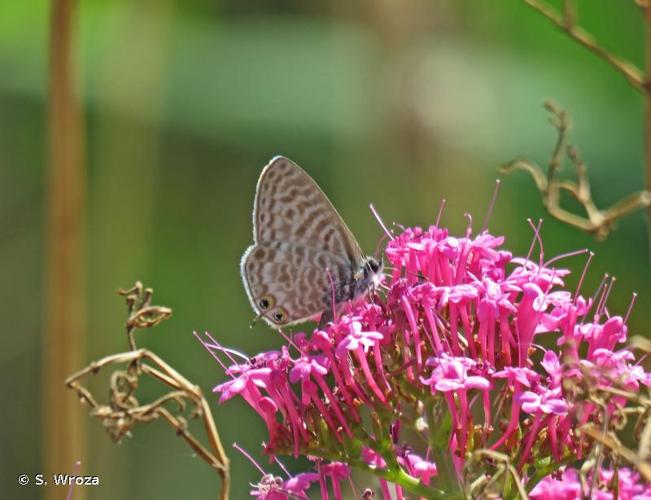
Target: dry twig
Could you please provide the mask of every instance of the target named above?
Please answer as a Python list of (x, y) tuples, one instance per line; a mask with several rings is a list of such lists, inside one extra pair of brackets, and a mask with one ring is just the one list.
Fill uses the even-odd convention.
[[(601, 464), (608, 460), (613, 468), (616, 476), (619, 467), (622, 462), (632, 465), (646, 481), (651, 481), (651, 463), (648, 458), (651, 447), (651, 397), (632, 392), (625, 387), (630, 383), (630, 379), (621, 379), (621, 375), (614, 376), (607, 370), (596, 371), (582, 366), (573, 366), (567, 365), (568, 373), (578, 370), (582, 373), (578, 379), (570, 375), (567, 379), (579, 415), (584, 408), (591, 412), (594, 408), (599, 408), (599, 417), (595, 420), (601, 424), (590, 423), (582, 425), (578, 431), (587, 438), (584, 446), (590, 446), (589, 457), (581, 471), (582, 480), (587, 484), (588, 476), (592, 473), (591, 491), (596, 487), (597, 475), (593, 471), (601, 469)], [(630, 449), (620, 439), (621, 432), (628, 428), (629, 417), (635, 417), (634, 430), (635, 439), (638, 444), (637, 450)], [(640, 342), (633, 338), (631, 344), (631, 348), (649, 348), (649, 341)]]
[[(523, 484), (522, 480), (516, 469), (512, 464), (509, 456), (489, 449), (479, 449), (474, 452), (471, 460), (467, 462), (465, 473), (468, 479), (472, 474), (474, 466), (479, 465), (484, 468), (484, 472), (476, 478), (467, 482), (467, 488), (466, 492), (467, 498), (498, 498), (509, 497), (508, 492), (513, 484), (517, 493), (517, 498), (523, 500), (527, 500), (528, 496)], [(490, 473), (485, 471), (486, 465), (494, 469)]]
[[(220, 475), (222, 482), (220, 499), (228, 499), (230, 482), (229, 471), (229, 461), (222, 446), (210, 408), (199, 387), (193, 384), (153, 352), (145, 349), (137, 349), (133, 335), (135, 329), (152, 327), (171, 316), (172, 310), (166, 307), (151, 305), (152, 289), (143, 287), (138, 281), (132, 289), (119, 291), (120, 295), (125, 296), (129, 311), (126, 329), (131, 351), (110, 355), (92, 363), (64, 381), (68, 387), (76, 391), (82, 403), (88, 404), (91, 408), (90, 414), (102, 421), (113, 441), (118, 442), (139, 423), (148, 423), (162, 418), (187, 442), (192, 449)], [(88, 375), (95, 375), (105, 368), (129, 363), (126, 369), (115, 369), (110, 375), (109, 402), (100, 404), (80, 381)], [(170, 390), (151, 403), (140, 403), (135, 394), (142, 376), (150, 377), (163, 383)], [(207, 436), (208, 446), (203, 445), (188, 429), (188, 419), (201, 419)]]
[(557, 11), (552, 7), (543, 1), (537, 0), (523, 0), (526, 4), (536, 10), (556, 26), (578, 43), (598, 56), (609, 64), (629, 81), (631, 85), (639, 90), (644, 90), (645, 82), (644, 72), (630, 62), (614, 54), (602, 47), (592, 35), (577, 25), (577, 21), (576, 8), (573, 0), (564, 0), (562, 13)]
[(142, 283), (138, 281), (131, 289), (125, 290), (122, 289), (118, 290), (118, 295), (125, 296), (129, 314), (126, 325), (126, 330), (131, 350), (136, 350), (136, 344), (133, 335), (135, 329), (140, 329), (149, 328), (157, 325), (164, 320), (169, 318), (172, 312), (170, 308), (159, 306), (152, 306), (151, 301), (153, 293), (153, 289), (143, 287)]
[[(570, 225), (595, 235), (600, 240), (606, 239), (616, 221), (639, 209), (651, 206), (651, 191), (642, 191), (632, 194), (617, 202), (607, 209), (602, 210), (597, 207), (592, 198), (586, 166), (580, 157), (575, 147), (567, 144), (567, 135), (570, 123), (566, 112), (551, 102), (545, 102), (545, 109), (551, 113), (550, 121), (558, 132), (556, 143), (546, 172), (537, 164), (525, 158), (518, 158), (500, 167), (501, 172), (507, 174), (517, 170), (523, 170), (531, 175), (541, 195), (543, 203), (551, 216)], [(586, 215), (582, 216), (572, 213), (561, 206), (561, 191), (569, 192), (583, 207)], [(569, 159), (576, 169), (577, 180), (558, 179), (557, 175), (561, 168), (564, 158)]]
[[(571, 225), (595, 234), (602, 239), (607, 236), (616, 220), (640, 208), (646, 207), (650, 236), (651, 234), (651, 217), (651, 138), (648, 133), (651, 129), (651, 84), (648, 75), (651, 70), (651, 13), (648, 8), (648, 0), (634, 0), (644, 13), (647, 29), (647, 53), (646, 72), (631, 62), (611, 52), (598, 43), (595, 37), (578, 25), (578, 18), (575, 0), (563, 0), (561, 9), (557, 10), (544, 0), (523, 0), (525, 4), (532, 8), (543, 16), (572, 39), (607, 63), (616, 71), (625, 77), (632, 87), (643, 93), (647, 102), (645, 119), (647, 133), (645, 138), (646, 160), (645, 166), (646, 178), (646, 190), (630, 195), (614, 205), (608, 210), (600, 211), (593, 205), (590, 195), (585, 168), (575, 150), (568, 151), (568, 155), (576, 167), (579, 179), (578, 183), (562, 181), (557, 184), (543, 182), (544, 176), (539, 172), (540, 168), (526, 160), (515, 160), (506, 166), (505, 170), (519, 169), (529, 171), (541, 191), (547, 208), (551, 215)], [(588, 217), (579, 216), (561, 208), (558, 202), (558, 195), (561, 189), (569, 191), (585, 208)]]

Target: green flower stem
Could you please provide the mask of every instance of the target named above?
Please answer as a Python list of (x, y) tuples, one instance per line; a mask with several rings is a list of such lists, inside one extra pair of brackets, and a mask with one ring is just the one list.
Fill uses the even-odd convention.
[(455, 498), (455, 495), (451, 495), (442, 490), (435, 489), (426, 485), (416, 478), (406, 473), (401, 467), (393, 468), (378, 469), (370, 466), (364, 462), (356, 459), (350, 459), (348, 463), (357, 468), (371, 473), (381, 478), (398, 485), (408, 492), (428, 499), (451, 498)]
[(396, 470), (391, 470), (387, 471), (386, 478), (390, 481), (401, 486), (405, 490), (418, 495), (428, 498), (433, 498), (431, 499), (449, 497), (444, 491), (435, 489), (425, 485), (421, 481), (406, 473), (401, 467)]
[[(394, 458), (386, 462), (395, 464), (382, 469), (378, 469), (370, 466), (363, 461), (356, 457), (348, 455), (346, 448), (333, 452), (332, 450), (322, 449), (303, 448), (300, 454), (315, 456), (329, 461), (338, 460), (344, 461), (352, 467), (371, 473), (376, 476), (398, 485), (402, 487), (405, 491), (428, 499), (433, 499), (446, 498), (451, 499), (462, 498), (462, 496), (455, 494), (450, 494), (444, 491), (426, 485), (416, 478), (410, 475), (401, 468)], [(382, 458), (390, 458), (389, 450), (383, 449), (381, 445), (372, 441), (363, 443), (384, 457)], [(291, 454), (291, 449), (286, 451)]]
[(459, 484), (456, 480), (457, 475), (450, 457), (449, 449), (434, 448), (430, 448), (433, 461), (436, 465), (438, 474), (435, 478), (436, 484), (440, 487), (449, 492), (461, 490)]
[(446, 435), (451, 425), (449, 412), (444, 414), (443, 421), (435, 422), (434, 407), (434, 401), (431, 397), (425, 401), (426, 415), (428, 423), (429, 439), (429, 444), (433, 460), (437, 467), (438, 473), (436, 479), (438, 485), (448, 491), (458, 490), (459, 486), (454, 479), (456, 475), (449, 451), (446, 445), (447, 441)]

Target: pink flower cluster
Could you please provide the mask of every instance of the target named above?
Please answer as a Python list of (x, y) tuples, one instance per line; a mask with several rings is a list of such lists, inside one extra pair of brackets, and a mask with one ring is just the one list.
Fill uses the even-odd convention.
[(254, 489), (250, 491), (252, 496), (267, 500), (287, 500), (290, 498), (308, 498), (306, 491), (315, 483), (319, 484), (323, 498), (328, 499), (328, 491), (327, 486), (329, 482), (334, 493), (335, 498), (342, 499), (341, 486), (341, 482), (349, 477), (350, 473), (350, 469), (347, 465), (340, 462), (331, 462), (333, 463), (323, 464), (318, 467), (318, 473), (311, 472), (305, 473), (300, 473), (285, 480), (271, 474), (263, 474), (261, 481), (257, 484), (253, 485)]
[[(583, 383), (600, 388), (616, 387), (634, 392), (651, 381), (629, 351), (620, 347), (627, 337), (626, 319), (609, 313), (606, 305), (611, 286), (605, 283), (588, 299), (564, 289), (564, 279), (570, 271), (525, 258), (515, 258), (501, 247), (504, 239), (484, 232), (477, 236), (453, 237), (444, 228), (432, 227), (426, 230), (411, 227), (388, 243), (385, 254), (390, 270), (381, 291), (339, 313), (334, 322), (308, 336), (299, 332), (277, 351), (263, 353), (236, 364), (229, 351), (217, 346), (234, 362), (225, 372), (231, 379), (215, 387), (223, 402), (238, 394), (260, 415), (269, 432), (265, 453), (315, 456), (371, 471), (381, 478), (382, 493), (388, 498), (387, 483), (397, 483), (396, 490), (436, 496), (436, 475), (446, 461), (463, 486), (466, 465), (474, 450), (487, 449), (507, 455), (524, 481), (542, 476), (537, 464), (545, 463), (551, 474), (564, 463), (584, 459), (594, 443), (576, 430), (583, 424), (603, 422), (603, 408), (579, 397)], [(406, 442), (416, 431), (429, 444), (424, 447)], [(624, 398), (612, 398), (606, 412), (626, 404)], [(568, 483), (573, 470), (567, 468), (559, 480)], [(542, 482), (552, 488), (558, 479), (549, 477)]]
[(593, 473), (589, 474), (587, 478), (587, 485), (582, 484), (577, 470), (572, 468), (566, 468), (558, 474), (547, 476), (538, 483), (531, 492), (529, 496), (530, 500), (573, 500), (577, 498), (589, 498), (597, 500), (647, 500), (651, 499), (651, 486), (642, 482), (639, 474), (632, 471), (628, 468), (620, 468), (615, 475), (613, 470), (603, 468), (598, 471), (597, 480), (593, 488)]

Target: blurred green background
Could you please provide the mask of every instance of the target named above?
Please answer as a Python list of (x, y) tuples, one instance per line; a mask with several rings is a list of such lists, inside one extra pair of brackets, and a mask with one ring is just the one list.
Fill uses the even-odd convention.
[[(465, 0), (331, 2), (202, 0), (84, 0), (80, 5), (76, 51), (79, 55), (86, 126), (87, 190), (87, 274), (87, 361), (128, 348), (123, 332), (126, 309), (115, 291), (139, 279), (155, 289), (155, 302), (173, 307), (174, 318), (152, 331), (139, 334), (139, 345), (152, 349), (207, 392), (232, 464), (233, 498), (244, 498), (259, 473), (229, 446), (235, 441), (256, 455), (265, 433), (253, 411), (237, 399), (219, 407), (210, 390), (223, 377), (219, 368), (192, 336), (192, 330), (209, 331), (223, 343), (251, 354), (280, 344), (279, 337), (262, 324), (248, 328), (253, 315), (239, 277), (239, 258), (251, 240), (251, 210), (257, 174), (273, 155), (284, 154), (299, 163), (320, 183), (369, 254), (382, 234), (367, 206), (372, 201), (386, 221), (418, 226), (433, 223), (441, 198), (448, 199), (442, 222), (458, 234), (466, 228), (465, 211), (474, 215), (474, 229), (480, 229), (500, 164), (522, 154), (544, 164), (556, 139), (541, 102), (551, 98), (569, 110), (575, 124), (571, 142), (578, 144), (590, 170), (596, 202), (602, 207), (643, 186), (643, 100), (618, 73), (555, 30), (545, 19), (516, 0), (493, 2)], [(0, 322), (3, 342), (0, 351), (0, 382), (4, 396), (0, 437), (0, 498), (40, 498), (43, 492), (35, 487), (17, 488), (16, 474), (41, 471), (42, 450), (41, 363), (46, 354), (42, 350), (47, 149), (48, 1), (0, 2)], [(603, 244), (546, 216), (531, 178), (521, 173), (506, 177), (490, 225), (516, 254), (526, 254), (533, 234), (525, 219), (545, 217), (542, 233), (546, 257), (588, 246), (596, 252), (584, 291), (594, 290), (604, 271), (619, 277), (610, 299), (610, 311), (624, 314), (634, 290), (641, 295), (630, 322), (631, 332), (648, 336), (651, 306), (649, 251), (643, 213), (624, 219)], [(102, 487), (86, 490), (90, 499), (141, 498), (215, 498), (219, 482), (215, 474), (162, 424), (137, 428), (134, 437), (117, 446), (109, 441), (98, 421), (88, 421), (88, 455), (81, 458), (86, 473), (101, 475)], [(613, 50), (642, 64), (645, 27), (633, 1), (578, 2), (582, 23)], [(585, 258), (574, 258), (565, 262), (575, 271), (567, 283), (574, 287)], [(73, 396), (61, 385), (61, 400)]]

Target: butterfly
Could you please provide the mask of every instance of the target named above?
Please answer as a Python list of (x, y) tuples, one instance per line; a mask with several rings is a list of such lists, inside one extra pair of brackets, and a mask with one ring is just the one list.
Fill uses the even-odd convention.
[(263, 168), (257, 184), (253, 210), (253, 243), (245, 252), (241, 261), (241, 272), (245, 289), (256, 314), (276, 329), (310, 320), (321, 314), (320, 327), (333, 319), (335, 305), (361, 298), (378, 285), (382, 270), (382, 262), (372, 257), (366, 257), (352, 233), (327, 197), (312, 178), (293, 161), (277, 155)]

